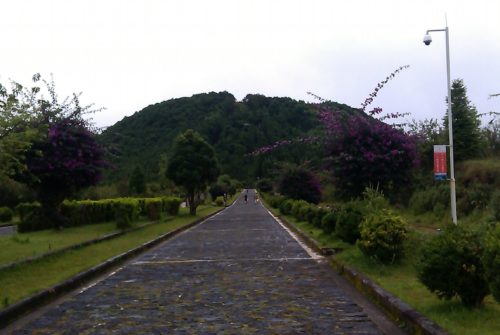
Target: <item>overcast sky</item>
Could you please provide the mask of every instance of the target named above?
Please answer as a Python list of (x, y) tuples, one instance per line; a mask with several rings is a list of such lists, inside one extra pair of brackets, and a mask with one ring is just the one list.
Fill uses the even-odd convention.
[(302, 0), (28, 0), (0, 0), (0, 82), (5, 83), (10, 79), (29, 85), (32, 74), (39, 72), (46, 78), (53, 74), (58, 93), (63, 96), (82, 91), (82, 103), (93, 103), (107, 110), (93, 116), (98, 126), (108, 126), (150, 104), (174, 98), (212, 91), (229, 91), (240, 101), (247, 93), (259, 93), (269, 96), (284, 96), (311, 101), (306, 92), (310, 91), (325, 98), (358, 107), (375, 86), (397, 67), (407, 64), (411, 66), (385, 87), (373, 105), (382, 107), (385, 112), (411, 112), (414, 119), (442, 118), (445, 112), (446, 80), (445, 33), (434, 33), (432, 45), (426, 46), (421, 42), (426, 30), (444, 28), (446, 12), (450, 31), (451, 77), (464, 79), (471, 100), (477, 107), (479, 112), (500, 111), (500, 98), (487, 99), (489, 94), (500, 92), (500, 0), (447, 1), (363, 0)]

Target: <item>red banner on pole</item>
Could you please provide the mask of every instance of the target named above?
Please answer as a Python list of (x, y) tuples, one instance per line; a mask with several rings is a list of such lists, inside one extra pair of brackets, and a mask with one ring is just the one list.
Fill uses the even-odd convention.
[(446, 145), (434, 145), (434, 171), (435, 179), (438, 180), (445, 180), (447, 177), (447, 168), (446, 149)]

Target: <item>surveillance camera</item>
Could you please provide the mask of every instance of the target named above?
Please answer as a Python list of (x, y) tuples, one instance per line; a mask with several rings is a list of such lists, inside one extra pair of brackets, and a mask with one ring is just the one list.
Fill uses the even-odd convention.
[(432, 39), (430, 35), (428, 34), (427, 33), (424, 37), (423, 41), (425, 45), (430, 45), (432, 41)]

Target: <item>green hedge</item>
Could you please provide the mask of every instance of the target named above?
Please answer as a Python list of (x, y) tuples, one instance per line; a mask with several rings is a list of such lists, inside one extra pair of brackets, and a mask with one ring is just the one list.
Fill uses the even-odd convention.
[(168, 214), (169, 215), (174, 216), (178, 214), (181, 202), (181, 199), (177, 197), (162, 197), (162, 212), (164, 212)]
[[(181, 201), (178, 197), (161, 197), (156, 198), (118, 198), (114, 199), (70, 201), (66, 200), (61, 205), (61, 213), (66, 219), (67, 226), (77, 226), (114, 221), (120, 221), (120, 226), (127, 227), (141, 215), (146, 216), (151, 220), (159, 220), (162, 212), (166, 213), (173, 216), (178, 214)], [(19, 231), (23, 232), (47, 229), (53, 228), (51, 223), (44, 220), (38, 203), (22, 203), (17, 206), (16, 210), (20, 217)]]
[(13, 214), (12, 210), (10, 208), (6, 207), (0, 207), (0, 222), (2, 223), (9, 222), (12, 220)]
[(147, 218), (152, 221), (156, 221), (160, 219), (163, 206), (163, 203), (161, 198), (150, 198), (148, 199), (144, 199), (144, 205), (146, 213)]
[(335, 227), (335, 234), (342, 240), (353, 245), (360, 236), (360, 225), (364, 218), (363, 207), (363, 203), (356, 201), (352, 201), (345, 204), (339, 214), (337, 220)]

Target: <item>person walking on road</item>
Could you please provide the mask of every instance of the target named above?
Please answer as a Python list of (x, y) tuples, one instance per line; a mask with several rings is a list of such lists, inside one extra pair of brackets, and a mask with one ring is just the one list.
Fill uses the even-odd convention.
[(247, 203), (248, 199), (248, 195), (246, 194), (245, 193), (244, 198), (245, 203)]

